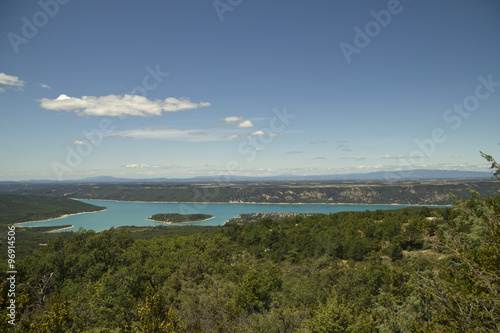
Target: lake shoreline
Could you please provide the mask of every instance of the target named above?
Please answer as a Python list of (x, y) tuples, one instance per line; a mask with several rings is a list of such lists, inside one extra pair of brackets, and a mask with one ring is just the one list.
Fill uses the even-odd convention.
[(69, 225), (71, 226), (56, 229), (44, 232), (47, 233), (53, 233), (60, 232), (64, 230), (70, 229), (76, 227), (73, 225)]
[(54, 220), (61, 219), (71, 216), (84, 214), (91, 213), (95, 213), (102, 212), (107, 210), (107, 208), (105, 208), (105, 209), (97, 211), (83, 212), (67, 214), (64, 214), (60, 216), (55, 218), (51, 218), (42, 220), (37, 220), (21, 222), (14, 223), (14, 227), (15, 226), (24, 227), (19, 224), (34, 223), (41, 222), (45, 222)]
[(401, 206), (424, 207), (452, 207), (452, 205), (428, 205), (416, 204), (394, 203), (387, 204), (369, 203), (313, 203), (309, 202), (291, 203), (280, 203), (258, 202), (239, 202), (234, 201), (226, 202), (195, 202), (161, 201), (131, 201), (125, 200), (103, 199), (96, 199), (74, 198), (69, 198), (75, 200), (107, 201), (116, 202), (121, 202), (144, 203), (161, 203), (184, 204), (243, 204), (260, 205), (258, 204), (267, 205), (307, 205), (311, 204), (326, 205), (367, 205), (390, 206)]
[[(87, 230), (93, 230), (97, 232), (114, 227), (129, 226), (184, 226), (188, 225), (201, 226), (223, 226), (230, 220), (236, 218), (241, 214), (270, 213), (287, 214), (291, 213), (308, 214), (329, 214), (346, 211), (365, 211), (405, 209), (421, 209), (412, 207), (408, 205), (370, 205), (358, 204), (354, 205), (330, 204), (280, 204), (236, 203), (214, 203), (185, 205), (171, 202), (148, 202), (84, 199), (78, 199), (99, 206), (106, 206), (106, 210), (102, 214), (88, 215), (81, 217), (72, 217), (64, 215), (58, 218), (69, 218), (65, 220), (47, 219), (42, 222), (38, 221), (22, 222), (18, 224), (23, 227), (46, 226), (51, 226), (55, 228), (62, 228), (63, 226), (74, 225), (74, 229), (65, 231), (76, 230), (80, 228)], [(178, 211), (202, 214), (207, 216), (187, 216), (186, 220), (165, 218), (163, 222), (159, 216), (156, 220), (151, 219), (153, 215), (161, 211), (176, 215)], [(86, 214), (84, 212), (70, 215)], [(199, 221), (196, 219), (204, 219)]]

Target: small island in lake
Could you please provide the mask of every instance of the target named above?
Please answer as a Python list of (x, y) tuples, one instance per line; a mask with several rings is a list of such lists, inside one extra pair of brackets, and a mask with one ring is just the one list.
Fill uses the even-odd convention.
[(208, 220), (214, 217), (214, 216), (206, 214), (191, 214), (169, 213), (165, 213), (163, 214), (156, 214), (150, 217), (148, 220), (165, 223), (181, 223), (198, 222)]

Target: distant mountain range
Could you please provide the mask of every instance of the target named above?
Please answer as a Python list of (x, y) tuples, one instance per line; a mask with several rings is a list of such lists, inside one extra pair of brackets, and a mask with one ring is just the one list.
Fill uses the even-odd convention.
[(394, 171), (383, 171), (364, 173), (321, 175), (302, 176), (298, 175), (282, 175), (266, 177), (246, 176), (235, 176), (225, 177), (205, 176), (189, 178), (158, 178), (142, 179), (120, 178), (109, 176), (103, 176), (71, 180), (60, 181), (56, 180), (37, 180), (15, 181), (2, 181), (0, 184), (17, 184), (21, 183), (32, 184), (65, 183), (142, 183), (193, 182), (236, 182), (259, 181), (339, 181), (378, 180), (420, 180), (443, 179), (492, 179), (492, 174), (488, 172), (450, 170), (434, 170), (416, 169), (418, 170)]

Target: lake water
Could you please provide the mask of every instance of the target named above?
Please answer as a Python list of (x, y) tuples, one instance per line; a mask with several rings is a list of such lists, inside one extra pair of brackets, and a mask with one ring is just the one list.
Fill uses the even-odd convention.
[(78, 200), (83, 202), (108, 208), (104, 211), (74, 215), (62, 218), (30, 223), (22, 223), (21, 226), (31, 227), (73, 225), (74, 227), (64, 231), (76, 231), (81, 227), (88, 230), (102, 231), (112, 227), (127, 226), (142, 226), (165, 225), (165, 224), (146, 220), (153, 215), (160, 213), (175, 213), (190, 214), (201, 213), (215, 216), (214, 218), (206, 221), (181, 224), (206, 225), (211, 226), (222, 225), (228, 220), (241, 214), (250, 213), (277, 213), (281, 212), (288, 213), (321, 213), (326, 214), (344, 211), (359, 211), (383, 209), (396, 209), (410, 207), (403, 205), (360, 205), (338, 204), (259, 204), (237, 203), (209, 203), (205, 204), (193, 203), (170, 203), (148, 202), (123, 202), (100, 200)]

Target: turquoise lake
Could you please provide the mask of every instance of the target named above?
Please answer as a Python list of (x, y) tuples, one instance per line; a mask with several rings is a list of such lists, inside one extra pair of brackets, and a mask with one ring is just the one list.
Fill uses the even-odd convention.
[(360, 205), (338, 204), (260, 204), (238, 203), (171, 203), (149, 202), (123, 202), (100, 200), (78, 200), (80, 201), (98, 206), (107, 207), (105, 211), (73, 215), (62, 218), (30, 223), (21, 223), (20, 226), (32, 227), (39, 226), (52, 226), (73, 225), (74, 227), (64, 231), (76, 231), (81, 227), (88, 230), (100, 231), (119, 226), (148, 226), (165, 224), (146, 220), (153, 215), (160, 213), (174, 213), (191, 214), (200, 213), (212, 215), (215, 217), (206, 221), (181, 224), (206, 225), (211, 226), (222, 225), (229, 219), (236, 217), (240, 214), (265, 212), (274, 213), (284, 212), (303, 213), (321, 213), (326, 214), (344, 211), (359, 211), (383, 209), (397, 209), (410, 207), (405, 205)]

